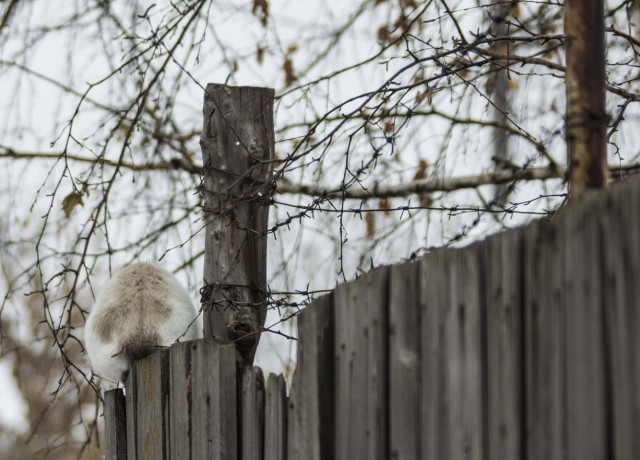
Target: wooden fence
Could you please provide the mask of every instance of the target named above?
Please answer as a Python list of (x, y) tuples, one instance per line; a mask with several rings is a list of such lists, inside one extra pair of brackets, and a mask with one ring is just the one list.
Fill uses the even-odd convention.
[(499, 234), (464, 249), (438, 250), (415, 262), (375, 270), (309, 305), (298, 317), (299, 333), (297, 367), (287, 396), (283, 377), (271, 375), (265, 381), (259, 368), (236, 368), (234, 346), (211, 340), (180, 343), (136, 363), (126, 384), (126, 398), (120, 389), (105, 394), (107, 459), (377, 459), (640, 459), (640, 182), (635, 180), (589, 196), (550, 221)]

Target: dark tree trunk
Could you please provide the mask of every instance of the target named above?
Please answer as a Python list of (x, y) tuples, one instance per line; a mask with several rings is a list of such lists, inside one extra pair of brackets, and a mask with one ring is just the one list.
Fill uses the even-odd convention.
[(566, 69), (566, 84), (567, 106), (566, 129), (569, 163), (569, 191), (571, 200), (575, 200), (585, 188), (606, 188), (608, 177), (606, 154), (606, 137), (607, 117), (605, 103), (605, 54), (604, 31), (604, 0), (566, 0), (565, 24), (567, 64)]

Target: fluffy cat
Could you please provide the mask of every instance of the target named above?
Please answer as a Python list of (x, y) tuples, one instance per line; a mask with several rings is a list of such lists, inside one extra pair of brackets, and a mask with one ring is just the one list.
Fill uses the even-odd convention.
[(169, 346), (177, 340), (193, 340), (201, 337), (201, 328), (198, 312), (194, 307), (188, 294), (173, 275), (159, 266), (151, 263), (135, 263), (119, 271), (104, 287), (98, 295), (85, 327), (85, 345), (93, 371), (102, 378), (116, 382), (125, 380), (132, 362), (153, 353), (157, 348)]

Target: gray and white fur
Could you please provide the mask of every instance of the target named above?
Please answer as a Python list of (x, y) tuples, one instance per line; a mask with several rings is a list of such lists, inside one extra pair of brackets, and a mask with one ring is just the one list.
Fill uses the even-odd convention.
[(201, 337), (201, 327), (197, 311), (194, 307), (188, 294), (173, 275), (159, 266), (151, 263), (136, 263), (119, 271), (105, 286), (98, 295), (85, 327), (85, 346), (94, 372), (105, 379), (113, 381), (124, 381), (132, 362), (153, 353), (157, 348), (169, 346), (178, 339), (191, 340)]

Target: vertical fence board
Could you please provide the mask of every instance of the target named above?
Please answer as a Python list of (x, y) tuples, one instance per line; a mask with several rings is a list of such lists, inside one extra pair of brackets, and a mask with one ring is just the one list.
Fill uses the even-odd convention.
[(133, 367), (129, 372), (125, 384), (125, 389), (129, 389), (126, 393), (126, 412), (127, 422), (126, 426), (127, 434), (127, 459), (137, 459), (137, 454), (139, 450), (137, 446), (138, 437), (136, 433), (137, 429), (138, 407), (138, 401), (139, 397), (137, 391), (134, 390), (137, 388), (137, 372), (135, 372), (136, 367), (134, 363)]
[(612, 458), (627, 460), (638, 458), (640, 413), (640, 284), (640, 182), (633, 181), (605, 194), (588, 195), (552, 222), (538, 222), (525, 229), (504, 233), (467, 249), (434, 251), (419, 262), (374, 271), (317, 300), (299, 315), (298, 363), (288, 400), (283, 377), (271, 375), (266, 389), (260, 368), (244, 369), (238, 386), (234, 345), (211, 340), (180, 343), (135, 363), (126, 382), (126, 398), (120, 390), (105, 393), (105, 446), (107, 459), (165, 458), (252, 459), (464, 459), (539, 459), (562, 460)]
[(486, 273), (486, 315), (487, 355), (486, 359), (487, 371), (487, 403), (488, 459), (522, 459), (523, 407), (522, 377), (524, 368), (523, 357), (523, 306), (522, 265), (522, 231), (510, 231), (493, 237), (482, 244), (483, 268)]
[(387, 406), (387, 322), (388, 268), (381, 268), (367, 274), (356, 281), (337, 287), (334, 294), (336, 314), (336, 386), (337, 390), (336, 407), (336, 459), (388, 459)]
[(113, 390), (105, 392), (104, 401), (105, 437), (105, 460), (127, 460), (126, 439), (127, 434), (126, 425), (126, 406), (125, 397), (122, 389), (118, 388)]
[(238, 456), (237, 430), (238, 426), (238, 402), (235, 346), (230, 343), (225, 343), (215, 340), (195, 340), (191, 353), (191, 389), (193, 400), (191, 411), (192, 435), (192, 458), (197, 459), (226, 460), (236, 460)]
[(483, 407), (483, 385), (482, 364), (483, 356), (482, 319), (483, 299), (478, 262), (478, 252), (477, 247), (449, 252), (451, 262), (449, 274), (451, 278), (450, 291), (450, 303), (445, 322), (446, 369), (447, 381), (452, 391), (450, 406), (452, 424), (449, 433), (452, 459), (482, 459), (484, 444)]
[(402, 265), (390, 268), (389, 323), (389, 437), (390, 459), (421, 459), (420, 444), (420, 395), (421, 379), (420, 356), (420, 309), (418, 275), (419, 263), (409, 263)]
[(422, 322), (421, 327), (422, 389), (421, 398), (421, 451), (426, 459), (451, 459), (451, 448), (447, 434), (451, 424), (450, 403), (452, 396), (448, 385), (446, 371), (445, 321), (449, 305), (450, 290), (449, 286), (450, 280), (448, 275), (450, 259), (446, 250), (439, 250), (428, 254), (420, 263), (420, 294)]
[(286, 460), (287, 426), (287, 413), (286, 382), (282, 375), (269, 374), (267, 384), (266, 395), (264, 433), (264, 460)]
[(244, 367), (241, 372), (240, 429), (239, 435), (240, 439), (240, 458), (244, 460), (262, 460), (264, 448), (264, 428), (265, 394), (264, 379), (262, 371), (259, 367)]
[(317, 299), (297, 316), (298, 326), (298, 336), (296, 369), (293, 377), (288, 405), (287, 440), (287, 455), (290, 460), (301, 458), (316, 460), (335, 458), (334, 416), (335, 385), (334, 374), (335, 326), (333, 292)]
[(170, 422), (170, 457), (175, 459), (190, 458), (192, 430), (191, 419), (191, 407), (193, 402), (192, 393), (191, 352), (195, 342), (182, 342), (172, 346), (170, 350), (170, 396), (169, 400), (171, 417)]
[(607, 206), (611, 210), (607, 219), (603, 219), (603, 242), (607, 243), (603, 251), (605, 275), (604, 279), (606, 296), (603, 303), (603, 318), (607, 328), (605, 338), (609, 363), (607, 370), (611, 380), (609, 389), (610, 423), (614, 429), (611, 441), (616, 460), (630, 460), (638, 458), (640, 451), (640, 438), (637, 431), (640, 426), (640, 355), (640, 334), (640, 243), (640, 181), (634, 180), (612, 188)]
[[(608, 457), (608, 440), (604, 354), (604, 330), (602, 305), (604, 298), (602, 290), (603, 268), (601, 253), (601, 239), (600, 220), (606, 218), (607, 212), (603, 198), (605, 194), (586, 195), (586, 191), (582, 201), (563, 217), (563, 243), (565, 255), (564, 264), (565, 280), (563, 288), (567, 299), (565, 324), (566, 352), (567, 455), (568, 459), (594, 460)], [(599, 219), (594, 219), (592, 215), (598, 215)]]
[(562, 250), (558, 227), (553, 223), (540, 222), (526, 229), (524, 238), (525, 246), (525, 347), (526, 379), (527, 453), (526, 458), (556, 460), (565, 459), (564, 437), (566, 428), (564, 419), (565, 383), (564, 339), (565, 307), (564, 302)]
[(136, 384), (131, 390), (137, 394), (136, 403), (136, 458), (140, 459), (147, 458), (161, 459), (168, 458), (169, 449), (168, 442), (169, 409), (168, 405), (169, 391), (169, 383), (168, 366), (169, 350), (162, 349), (145, 358), (134, 363), (132, 371), (136, 376)]
[(238, 422), (236, 362), (234, 345), (214, 340), (198, 340), (173, 345), (170, 353), (171, 381), (170, 405), (171, 409), (171, 458), (203, 458), (217, 460), (234, 460), (238, 458), (237, 426)]
[(421, 346), (423, 362), (422, 379), (422, 411), (423, 441), (422, 452), (425, 458), (477, 459), (482, 458), (484, 446), (482, 353), (483, 349), (482, 322), (482, 292), (478, 262), (478, 249), (468, 248), (463, 250), (436, 251), (427, 256), (421, 264), (422, 342)]

